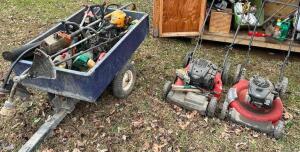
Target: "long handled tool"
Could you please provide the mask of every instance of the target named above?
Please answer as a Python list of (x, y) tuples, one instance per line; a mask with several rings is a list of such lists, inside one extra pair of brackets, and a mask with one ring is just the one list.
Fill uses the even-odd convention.
[(189, 62), (190, 60), (191, 62), (194, 57), (197, 51), (197, 50), (202, 48), (203, 36), (205, 28), (205, 25), (209, 17), (210, 12), (211, 13), (213, 6), (215, 2), (215, 0), (212, 0), (211, 4), (207, 12), (206, 11), (207, 15), (206, 15), (200, 30), (199, 33), (199, 35), (197, 39), (197, 43), (193, 50), (192, 51), (189, 57), (187, 65)]

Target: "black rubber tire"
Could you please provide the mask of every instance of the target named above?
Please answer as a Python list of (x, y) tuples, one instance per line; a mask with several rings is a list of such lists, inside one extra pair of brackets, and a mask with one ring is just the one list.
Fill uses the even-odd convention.
[(188, 51), (190, 52), (187, 52), (183, 60), (182, 66), (185, 68), (189, 63), (193, 52), (192, 51)]
[(51, 101), (55, 98), (55, 94), (51, 93), (48, 92), (47, 94), (49, 101)]
[(217, 107), (218, 102), (216, 97), (212, 97), (208, 105), (207, 110), (207, 116), (212, 117), (216, 116), (215, 115), (215, 114)]
[[(117, 74), (112, 83), (112, 90), (113, 94), (116, 98), (123, 99), (128, 97), (131, 93), (134, 87), (136, 81), (136, 77), (137, 77), (136, 71), (133, 64), (129, 63), (128, 62), (118, 74)], [(130, 72), (132, 74), (130, 79), (132, 79), (128, 81), (131, 83), (129, 87), (128, 85), (125, 90), (125, 88), (123, 88), (123, 79), (126, 73), (126, 72)], [(133, 82), (130, 82), (131, 81)]]
[(242, 65), (240, 64), (238, 64), (234, 75), (233, 82), (234, 84), (240, 80), (240, 76)]
[[(228, 108), (229, 104), (227, 100), (226, 98), (222, 106), (221, 112), (219, 116), (219, 119), (224, 120), (227, 116), (228, 112)], [(226, 97), (227, 99), (227, 96)]]
[(222, 81), (223, 84), (228, 84), (229, 70), (230, 72), (231, 63), (229, 62), (227, 62), (223, 68), (222, 73), (222, 77), (221, 75)]
[(288, 82), (289, 84), (288, 79), (287, 77), (283, 77), (283, 79), (281, 83), (281, 87), (279, 93), (279, 94), (281, 97), (285, 95), (287, 91), (288, 87)]
[(170, 91), (172, 87), (172, 82), (170, 81), (166, 81), (165, 85), (164, 83), (163, 92), (163, 97), (162, 95), (163, 100), (166, 100), (167, 96)]
[(284, 130), (285, 126), (284, 121), (280, 120), (276, 126), (275, 127), (273, 135), (275, 139), (279, 139), (283, 137), (282, 136), (284, 135)]

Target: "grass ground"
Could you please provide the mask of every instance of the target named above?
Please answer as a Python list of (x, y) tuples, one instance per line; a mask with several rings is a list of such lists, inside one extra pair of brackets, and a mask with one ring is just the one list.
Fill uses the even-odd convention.
[[(186, 51), (193, 47), (189, 39), (158, 39), (148, 36), (133, 58), (139, 71), (137, 84), (131, 96), (125, 100), (119, 100), (113, 97), (109, 91), (105, 92), (100, 99), (98, 104), (81, 103), (77, 105), (75, 111), (67, 117), (41, 146), (39, 151), (102, 151), (212, 151), (300, 151), (300, 145), (300, 84), (300, 54), (293, 54), (287, 72), (290, 82), (289, 94), (285, 99), (285, 105), (293, 117), (286, 124), (286, 135), (280, 140), (271, 139), (265, 135), (234, 124), (216, 119), (207, 119), (194, 112), (186, 111), (162, 101), (161, 96), (162, 87), (165, 81), (173, 78), (176, 68), (180, 67), (182, 59)], [(81, 0), (50, 0), (46, 1), (40, 0), (0, 0), (0, 51), (8, 50), (23, 44), (62, 19), (68, 16), (85, 4), (94, 2)], [(37, 129), (52, 112), (45, 93), (32, 90), (34, 94), (28, 101), (19, 103), (17, 115), (13, 118), (0, 117), (0, 151), (16, 151)], [(276, 81), (279, 63), (282, 61), (284, 53), (279, 51), (254, 48), (251, 57), (252, 66), (248, 68), (249, 75), (258, 73)], [(204, 50), (197, 55), (203, 56), (221, 65), (224, 44), (204, 41)], [(231, 60), (235, 63), (239, 63), (244, 60), (246, 47), (237, 46), (231, 55)], [(131, 0), (137, 4), (139, 10), (151, 13), (152, 0)], [(0, 57), (1, 65), (1, 71), (5, 71), (10, 64)], [(129, 0), (112, 0), (111, 2), (125, 3)], [(6, 99), (2, 98), (0, 106)]]

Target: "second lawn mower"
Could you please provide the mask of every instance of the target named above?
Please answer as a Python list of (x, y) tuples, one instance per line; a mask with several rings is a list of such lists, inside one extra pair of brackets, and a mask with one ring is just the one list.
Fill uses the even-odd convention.
[(223, 84), (227, 82), (229, 69), (230, 69), (230, 64), (227, 59), (228, 57), (228, 53), (231, 47), (227, 51), (225, 57), (223, 68), (219, 69), (217, 65), (210, 61), (206, 59), (202, 58), (193, 58), (197, 49), (201, 49), (202, 40), (202, 36), (204, 32), (204, 27), (210, 13), (214, 5), (215, 0), (213, 0), (208, 10), (200, 31), (198, 41), (193, 51), (187, 53), (186, 57), (184, 58), (183, 69), (176, 69), (176, 77), (174, 82), (168, 81), (165, 83), (163, 91), (163, 98), (168, 101), (172, 103), (176, 104), (190, 110), (197, 110), (200, 114), (205, 115), (212, 117), (214, 116), (219, 101), (221, 97)]
[[(250, 38), (249, 47), (244, 65), (238, 65), (235, 76), (235, 85), (229, 89), (222, 108), (220, 116), (220, 119), (224, 119), (228, 116), (230, 120), (243, 125), (268, 134), (274, 136), (276, 139), (281, 138), (284, 132), (284, 121), (282, 120), (283, 110), (283, 101), (281, 98), (285, 93), (287, 89), (288, 83), (288, 79), (284, 76), (284, 72), (287, 65), (288, 61), (292, 48), (296, 32), (296, 28), (294, 28), (290, 42), (289, 46), (289, 50), (280, 70), (280, 74), (278, 83), (274, 84), (266, 78), (256, 75), (252, 77), (248, 81), (245, 77), (246, 66), (249, 65), (250, 58), (249, 54), (251, 50), (252, 42), (253, 44), (254, 35)], [(297, 24), (299, 20), (299, 10), (295, 17), (296, 19)], [(254, 33), (256, 32), (257, 24), (254, 28)], [(266, 0), (263, 3), (263, 5), (270, 0)], [(296, 6), (298, 11), (299, 9), (299, 5)], [(261, 15), (263, 11), (262, 8), (260, 13)], [(275, 3), (277, 2), (272, 0), (271, 2)]]

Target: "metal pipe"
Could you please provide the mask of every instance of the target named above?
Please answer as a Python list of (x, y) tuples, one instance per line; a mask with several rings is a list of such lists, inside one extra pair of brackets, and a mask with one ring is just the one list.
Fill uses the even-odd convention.
[[(252, 33), (251, 38), (249, 42), (249, 45), (247, 53), (247, 56), (243, 67), (245, 67), (245, 65), (248, 65), (250, 60), (250, 52), (252, 48), (251, 48), (252, 46), (255, 34), (253, 34)], [(264, 6), (266, 2), (266, 1), (267, 0), (263, 1), (262, 6), (259, 12), (258, 19), (261, 18), (262, 15), (264, 10)], [(255, 25), (253, 31), (253, 33), (255, 33), (259, 24), (259, 20), (258, 20)]]
[[(239, 23), (235, 33), (233, 39), (232, 43), (228, 46), (224, 57), (223, 68), (224, 68), (228, 60), (228, 58), (230, 50), (232, 50), (234, 45), (237, 38), (238, 33), (239, 33), (242, 22), (242, 18)], [(244, 17), (243, 14), (242, 17)]]
[(124, 32), (120, 34), (120, 35), (109, 40), (105, 42), (103, 42), (86, 50), (84, 51), (82, 51), (76, 54), (69, 58), (56, 63), (55, 62), (55, 66), (56, 66), (62, 63), (66, 62), (79, 56), (90, 51), (94, 50), (94, 49), (99, 47), (103, 45), (113, 41), (121, 37), (126, 34), (127, 31)]
[(71, 49), (76, 46), (83, 43), (84, 42), (94, 37), (95, 36), (100, 34), (106, 30), (108, 29), (106, 27), (104, 30), (100, 30), (100, 31), (93, 34), (79, 41), (74, 44), (73, 44), (70, 46), (64, 49), (63, 49), (52, 55), (51, 54), (51, 58), (54, 58), (59, 55), (63, 53), (64, 53), (70, 49)]
[(82, 27), (89, 12), (91, 8), (90, 6), (87, 6), (87, 10), (86, 10), (82, 20), (79, 26)]
[(202, 36), (204, 32), (205, 26), (206, 21), (207, 23), (208, 17), (209, 15), (215, 2), (215, 0), (212, 0), (212, 2), (206, 15), (204, 20), (202, 24), (202, 26), (199, 32), (199, 35), (197, 43), (191, 55), (191, 59), (193, 59), (195, 53), (199, 46), (200, 49), (202, 45), (202, 40), (203, 40)]
[(294, 40), (295, 40), (295, 36), (297, 32), (297, 25), (299, 21), (300, 13), (299, 7), (300, 5), (300, 0), (299, 1), (297, 13), (295, 25), (296, 25), (293, 30), (292, 37), (289, 44), (289, 49), (287, 54), (284, 60), (282, 65), (281, 66), (279, 78), (279, 82), (282, 82), (284, 75), (285, 69), (288, 63), (288, 60), (290, 56)]
[[(33, 135), (21, 148), (18, 152), (30, 152), (36, 150), (37, 146), (41, 143), (51, 130), (57, 127), (61, 121), (65, 118), (68, 113), (68, 111), (66, 110), (62, 110), (57, 113), (54, 114), (50, 119), (45, 121), (45, 122)], [(74, 104), (76, 104), (75, 102)]]
[(5, 78), (3, 83), (2, 88), (5, 88), (8, 83), (8, 81), (13, 69), (16, 65), (21, 59), (23, 56), (30, 52), (35, 48), (41, 44), (41, 42), (37, 42), (36, 45), (33, 46), (22, 53), (12, 64), (9, 70), (8, 71), (8, 72)]

